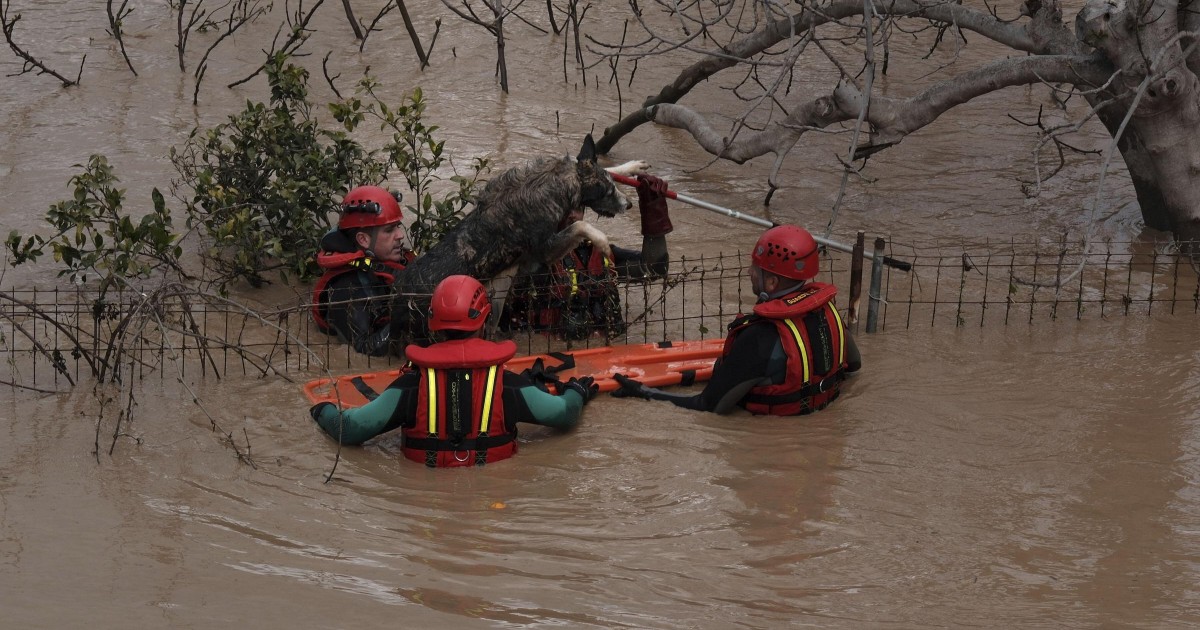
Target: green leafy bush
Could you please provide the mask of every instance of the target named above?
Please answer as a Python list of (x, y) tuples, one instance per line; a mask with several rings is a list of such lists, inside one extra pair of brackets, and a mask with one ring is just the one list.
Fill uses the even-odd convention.
[[(309, 279), (318, 271), (314, 255), (322, 236), (334, 225), (338, 202), (352, 186), (383, 183), (394, 169), (408, 183), (406, 214), (411, 220), (410, 243), (419, 253), (427, 249), (460, 221), (489, 160), (477, 157), (469, 175), (450, 175), (451, 186), (435, 198), (442, 167), (454, 167), (435, 133), (439, 128), (422, 122), (427, 104), (419, 87), (392, 108), (376, 96), (377, 82), (368, 75), (361, 80), (354, 96), (328, 106), (341, 129), (323, 129), (308, 100), (307, 71), (288, 63), (286, 55), (276, 55), (266, 69), (272, 96), (268, 104), (248, 102), (245, 110), (210, 130), (193, 129), (186, 142), (169, 153), (179, 177), (171, 185), (172, 194), (183, 202), (188, 229), (199, 232), (204, 272), (199, 278), (224, 290), (230, 283), (242, 281), (258, 288), (267, 282), (270, 273)], [(171, 214), (157, 188), (152, 192), (153, 210), (137, 221), (122, 213), (123, 190), (114, 187), (118, 181), (104, 156), (93, 156), (83, 173), (72, 178), (74, 198), (51, 206), (45, 218), (58, 232), (52, 237), (9, 235), (5, 243), (13, 266), (38, 260), (48, 245), (73, 281), (83, 283), (95, 274), (105, 288), (118, 279), (144, 278), (165, 265), (190, 280), (180, 265), (182, 235), (174, 231)], [(378, 149), (367, 149), (350, 135), (366, 120), (377, 120), (383, 130), (392, 130), (390, 140)]]
[(424, 117), (427, 103), (420, 88), (415, 88), (397, 107), (390, 107), (376, 95), (377, 81), (369, 75), (360, 80), (354, 96), (339, 103), (329, 104), (330, 112), (351, 133), (369, 117), (378, 121), (382, 130), (391, 130), (391, 140), (384, 147), (389, 168), (394, 168), (402, 174), (411, 193), (405, 196), (415, 202), (405, 205), (407, 216), (414, 217), (409, 230), (410, 246), (419, 253), (426, 251), (463, 218), (466, 206), (470, 204), (481, 175), (490, 168), (490, 161), (484, 157), (474, 158), (469, 175), (454, 174), (448, 179), (456, 185), (438, 199), (432, 194), (438, 179), (437, 171), (445, 166), (454, 166), (444, 151), (444, 141), (438, 141), (434, 134), (440, 127), (425, 124)]
[(137, 221), (123, 211), (124, 189), (116, 188), (118, 180), (104, 155), (93, 155), (86, 166), (76, 164), (84, 171), (70, 179), (74, 197), (51, 205), (46, 215), (47, 222), (58, 231), (48, 239), (36, 234), (23, 239), (16, 231), (10, 233), (5, 243), (13, 265), (36, 261), (49, 245), (55, 261), (64, 265), (58, 276), (69, 276), (73, 282), (82, 283), (94, 276), (100, 280), (101, 295), (115, 282), (127, 282), (130, 278), (148, 278), (155, 270), (166, 267), (183, 274), (179, 261), (182, 250), (163, 196), (156, 187), (152, 193), (153, 210)]
[(307, 99), (307, 70), (288, 64), (286, 56), (278, 55), (266, 66), (271, 93), (270, 104), (247, 103), (247, 109), (208, 131), (193, 130), (183, 148), (171, 149), (171, 158), (180, 176), (173, 188), (184, 201), (189, 228), (198, 227), (204, 239), (203, 258), (216, 275), (209, 277), (223, 287), (235, 280), (243, 280), (256, 287), (267, 282), (266, 273), (277, 270), (285, 279), (291, 273), (307, 279), (316, 271), (312, 256), (322, 235), (331, 227), (330, 213), (336, 212), (336, 203), (349, 187), (362, 183), (379, 183), (386, 177), (388, 166), (344, 132), (322, 129)]

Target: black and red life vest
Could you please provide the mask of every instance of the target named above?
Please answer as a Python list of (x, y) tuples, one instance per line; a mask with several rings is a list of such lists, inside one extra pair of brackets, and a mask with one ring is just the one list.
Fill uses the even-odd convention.
[(846, 333), (842, 319), (833, 303), (836, 293), (836, 286), (812, 281), (796, 292), (756, 305), (752, 315), (741, 317), (730, 325), (723, 352), (728, 354), (737, 335), (756, 322), (771, 321), (779, 334), (786, 357), (786, 374), (783, 383), (753, 387), (741, 403), (754, 414), (779, 415), (801, 415), (822, 409), (837, 398), (847, 365), (845, 354)]
[[(416, 255), (407, 251), (405, 262), (401, 263), (380, 260), (369, 257), (361, 250), (350, 252), (334, 252), (321, 250), (315, 259), (324, 272), (314, 285), (312, 303), (312, 316), (318, 328), (328, 334), (336, 334), (327, 320), (329, 298), (327, 289), (331, 281), (344, 274), (364, 271), (369, 273), (370, 290), (383, 295), (390, 294), (395, 273), (403, 269)], [(388, 322), (389, 310), (385, 305), (378, 309), (378, 316), (373, 324), (373, 328), (384, 325)]]
[(425, 348), (410, 344), (405, 353), (420, 376), (415, 426), (403, 430), (402, 451), (405, 457), (432, 467), (450, 467), (482, 465), (511, 457), (517, 450), (516, 431), (507, 428), (502, 399), (505, 362), (515, 356), (516, 344), (510, 340), (497, 343), (474, 338), (437, 343)]
[(517, 323), (518, 328), (527, 326), (537, 330), (547, 330), (569, 338), (583, 338), (595, 331), (604, 330), (616, 335), (625, 330), (616, 283), (618, 275), (613, 261), (604, 255), (601, 249), (589, 243), (585, 243), (551, 265), (548, 273), (532, 279), (532, 286), (516, 289), (519, 315), (526, 321)]

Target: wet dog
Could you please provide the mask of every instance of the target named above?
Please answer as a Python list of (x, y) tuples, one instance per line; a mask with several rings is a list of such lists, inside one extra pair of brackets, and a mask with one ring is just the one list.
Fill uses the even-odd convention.
[[(583, 208), (590, 208), (601, 216), (612, 217), (632, 207), (630, 200), (617, 189), (608, 171), (598, 165), (593, 138), (589, 133), (577, 158), (541, 158), (523, 166), (508, 169), (489, 181), (476, 199), (475, 208), (439, 242), (397, 274), (391, 322), (393, 340), (428, 340), (426, 321), (430, 293), (440, 281), (454, 274), (469, 275), (485, 283), (498, 277), (510, 277), (519, 268), (528, 268), (560, 259), (586, 239), (611, 254), (607, 236), (593, 225), (579, 219), (562, 228), (566, 221), (581, 216)], [(646, 162), (634, 161), (612, 168), (613, 172), (630, 175), (646, 171)]]

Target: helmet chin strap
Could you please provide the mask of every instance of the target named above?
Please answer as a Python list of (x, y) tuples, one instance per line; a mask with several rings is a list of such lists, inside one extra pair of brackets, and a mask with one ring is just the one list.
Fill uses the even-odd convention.
[(362, 248), (364, 256), (369, 260), (373, 260), (379, 258), (374, 251), (376, 237), (372, 233), (370, 240), (369, 246)]
[(757, 296), (759, 303), (784, 296), (794, 292), (801, 288), (806, 282), (802, 280), (797, 283), (788, 287), (779, 289), (770, 294), (765, 291), (759, 292)]

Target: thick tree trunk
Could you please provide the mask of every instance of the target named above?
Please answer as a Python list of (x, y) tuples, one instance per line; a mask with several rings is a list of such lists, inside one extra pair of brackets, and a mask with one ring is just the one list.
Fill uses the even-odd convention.
[[(1143, 138), (1153, 177), (1138, 193), (1144, 219), (1148, 226), (1170, 230), (1179, 241), (1192, 241), (1200, 246), (1200, 144), (1196, 135), (1200, 128), (1200, 108), (1197, 103), (1196, 77), (1191, 75), (1190, 81), (1192, 85), (1183, 101), (1171, 111), (1148, 117), (1138, 122), (1137, 135)], [(1191, 245), (1190, 250), (1200, 250), (1196, 245)], [(1143, 192), (1147, 192), (1147, 198), (1143, 200)]]
[(1200, 82), (1189, 67), (1179, 34), (1179, 8), (1174, 0), (1128, 0), (1120, 5), (1101, 0), (1090, 0), (1076, 17), (1076, 34), (1080, 41), (1092, 45), (1124, 73), (1106, 94), (1097, 95), (1094, 99), (1114, 98), (1123, 106), (1103, 108), (1101, 117), (1110, 132), (1117, 133), (1123, 121), (1129, 119), (1118, 144), (1131, 176), (1146, 225), (1158, 229), (1169, 229), (1179, 241), (1200, 241), (1200, 121)]
[[(1140, 136), (1136, 124), (1125, 129), (1118, 143), (1118, 147), (1132, 181), (1145, 226), (1159, 230), (1168, 231), (1172, 228), (1166, 200), (1159, 186), (1154, 160)], [(1104, 110), (1099, 115), (1109, 133), (1115, 135), (1124, 117), (1125, 112)]]

